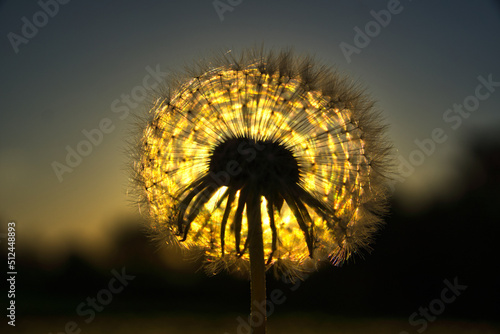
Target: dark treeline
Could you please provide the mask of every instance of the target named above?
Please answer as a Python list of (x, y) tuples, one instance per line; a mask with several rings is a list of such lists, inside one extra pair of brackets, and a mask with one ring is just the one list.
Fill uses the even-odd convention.
[[(496, 321), (500, 306), (500, 292), (498, 272), (498, 239), (500, 235), (500, 146), (498, 142), (484, 141), (469, 148), (475, 163), (460, 168), (465, 179), (463, 194), (452, 201), (436, 201), (423, 212), (408, 214), (394, 201), (385, 226), (378, 235), (372, 252), (349, 262), (340, 268), (327, 265), (297, 285), (287, 284), (268, 275), (268, 290), (281, 289), (287, 301), (275, 307), (277, 313), (311, 311), (334, 315), (357, 316), (390, 316), (407, 318), (420, 307), (428, 307), (433, 300), (441, 298), (441, 293), (446, 286), (445, 279), (468, 287), (452, 302), (447, 305), (441, 317)], [(247, 312), (249, 300), (249, 282), (224, 274), (209, 278), (193, 264), (180, 269), (166, 264), (162, 259), (164, 253), (158, 250), (141, 228), (117, 232), (116, 250), (107, 264), (93, 265), (75, 253), (60, 267), (47, 269), (36, 263), (34, 254), (19, 254), (18, 259), (17, 305), (19, 318), (23, 315), (74, 315), (77, 306), (106, 287), (112, 276), (111, 270), (125, 267), (127, 273), (136, 277), (123, 291), (113, 296), (113, 302), (106, 306), (105, 312), (143, 314), (170, 311), (195, 312)]]

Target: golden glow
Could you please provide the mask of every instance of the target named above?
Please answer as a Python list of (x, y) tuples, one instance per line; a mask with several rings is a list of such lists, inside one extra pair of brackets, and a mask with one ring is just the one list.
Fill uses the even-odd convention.
[[(300, 265), (312, 256), (319, 257), (333, 256), (335, 261), (342, 261), (352, 250), (346, 248), (350, 239), (366, 233), (355, 224), (362, 219), (360, 208), (371, 169), (365, 150), (366, 145), (352, 121), (354, 116), (350, 109), (337, 105), (331, 107), (320, 91), (305, 90), (300, 77), (285, 79), (278, 74), (264, 74), (254, 66), (239, 70), (221, 68), (210, 71), (183, 85), (172, 99), (159, 100), (151, 111), (152, 120), (144, 131), (142, 141), (142, 152), (139, 171), (152, 220), (167, 229), (173, 235), (178, 234), (175, 214), (188, 186), (207, 173), (211, 151), (222, 140), (236, 136), (262, 140), (279, 140), (291, 150), (300, 167), (300, 187), (336, 212), (333, 217), (321, 217), (310, 204), (305, 204), (313, 223), (314, 254), (310, 254), (304, 237), (304, 233), (286, 201), (274, 217), (278, 240), (277, 248), (269, 265), (279, 260), (288, 260)], [(202, 249), (209, 262), (223, 260), (227, 267), (240, 260), (248, 260), (248, 251), (238, 257), (233, 222), (240, 192), (236, 193), (226, 226), (224, 256), (221, 249), (221, 225), (226, 207), (226, 187), (220, 187), (206, 203), (191, 223), (187, 239), (179, 244), (187, 249)], [(262, 197), (262, 222), (265, 258), (272, 253), (272, 233), (266, 198)], [(248, 232), (247, 219), (244, 211), (242, 223), (240, 248), (244, 247)], [(187, 215), (190, 211), (190, 205), (186, 210)]]

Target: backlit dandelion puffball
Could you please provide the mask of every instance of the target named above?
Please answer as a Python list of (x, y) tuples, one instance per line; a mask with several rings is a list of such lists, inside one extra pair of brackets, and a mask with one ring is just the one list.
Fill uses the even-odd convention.
[(386, 207), (386, 171), (390, 148), (384, 136), (385, 130), (371, 100), (350, 81), (327, 67), (315, 65), (309, 57), (297, 57), (288, 51), (277, 53), (258, 51), (246, 51), (237, 56), (228, 53), (204, 63), (171, 80), (165, 93), (160, 94), (154, 101), (140, 139), (134, 169), (140, 195), (152, 229), (168, 244), (176, 244), (182, 249), (203, 256), (206, 270), (214, 274), (223, 269), (239, 271), (249, 268), (249, 243), (252, 233), (261, 233), (266, 268), (274, 267), (278, 272), (293, 275), (315, 269), (316, 262), (327, 259), (338, 265), (361, 249), (369, 247), (373, 233), (377, 230)]

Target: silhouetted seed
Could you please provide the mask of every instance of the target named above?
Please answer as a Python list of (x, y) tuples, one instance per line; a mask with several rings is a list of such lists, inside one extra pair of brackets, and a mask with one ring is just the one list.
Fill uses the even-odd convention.
[[(328, 260), (337, 265), (369, 245), (386, 207), (386, 181), (391, 165), (390, 146), (369, 97), (354, 87), (349, 80), (330, 70), (315, 66), (311, 59), (297, 58), (289, 51), (273, 54), (246, 51), (239, 57), (211, 60), (199, 67), (206, 71), (189, 71), (196, 74), (171, 84), (172, 96), (161, 97), (150, 113), (153, 120), (148, 123), (141, 139), (135, 172), (153, 229), (168, 244), (178, 245), (203, 256), (207, 273), (213, 274), (223, 270), (245, 272), (251, 266), (252, 285), (259, 280), (260, 287), (254, 289), (262, 295), (263, 287), (257, 276), (263, 276), (266, 269), (273, 267), (277, 275), (285, 275), (293, 279), (315, 269), (319, 260)], [(152, 184), (161, 191), (149, 192), (145, 184)], [(161, 131), (162, 136), (152, 136), (152, 130)], [(230, 59), (239, 59), (238, 64)]]

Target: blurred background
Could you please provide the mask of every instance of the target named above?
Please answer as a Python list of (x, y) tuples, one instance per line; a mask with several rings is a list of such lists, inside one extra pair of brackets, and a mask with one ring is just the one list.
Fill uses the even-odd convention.
[[(355, 258), (340, 268), (327, 265), (296, 286), (268, 276), (268, 292), (278, 288), (285, 298), (269, 318), (269, 333), (499, 333), (500, 295), (498, 268), (500, 161), (500, 2), (491, 0), (465, 1), (375, 1), (361, 0), (265, 1), (261, 0), (177, 1), (18, 1), (0, 1), (0, 215), (0, 244), (3, 267), (7, 268), (7, 223), (16, 222), (16, 327), (7, 326), (3, 315), (1, 333), (70, 333), (79, 329), (84, 333), (247, 333), (240, 320), (249, 316), (249, 281), (225, 274), (209, 277), (197, 270), (200, 265), (184, 261), (174, 252), (159, 247), (148, 239), (129, 181), (127, 143), (135, 134), (136, 116), (143, 114), (148, 100), (146, 88), (162, 81), (165, 75), (219, 51), (236, 51), (263, 43), (269, 48), (293, 47), (297, 54), (311, 54), (326, 65), (333, 66), (367, 88), (385, 117), (401, 174), (393, 183), (391, 210), (370, 254)], [(109, 281), (123, 270), (133, 278), (108, 300)], [(451, 303), (439, 303), (448, 281), (466, 287)], [(2, 271), (2, 309), (8, 307), (6, 269)], [(90, 147), (82, 143), (98, 128), (105, 129)], [(92, 318), (88, 298), (97, 298), (108, 304), (97, 304)], [(421, 307), (432, 309), (428, 317), (418, 313)], [(77, 158), (70, 152), (79, 150), (87, 155)]]

